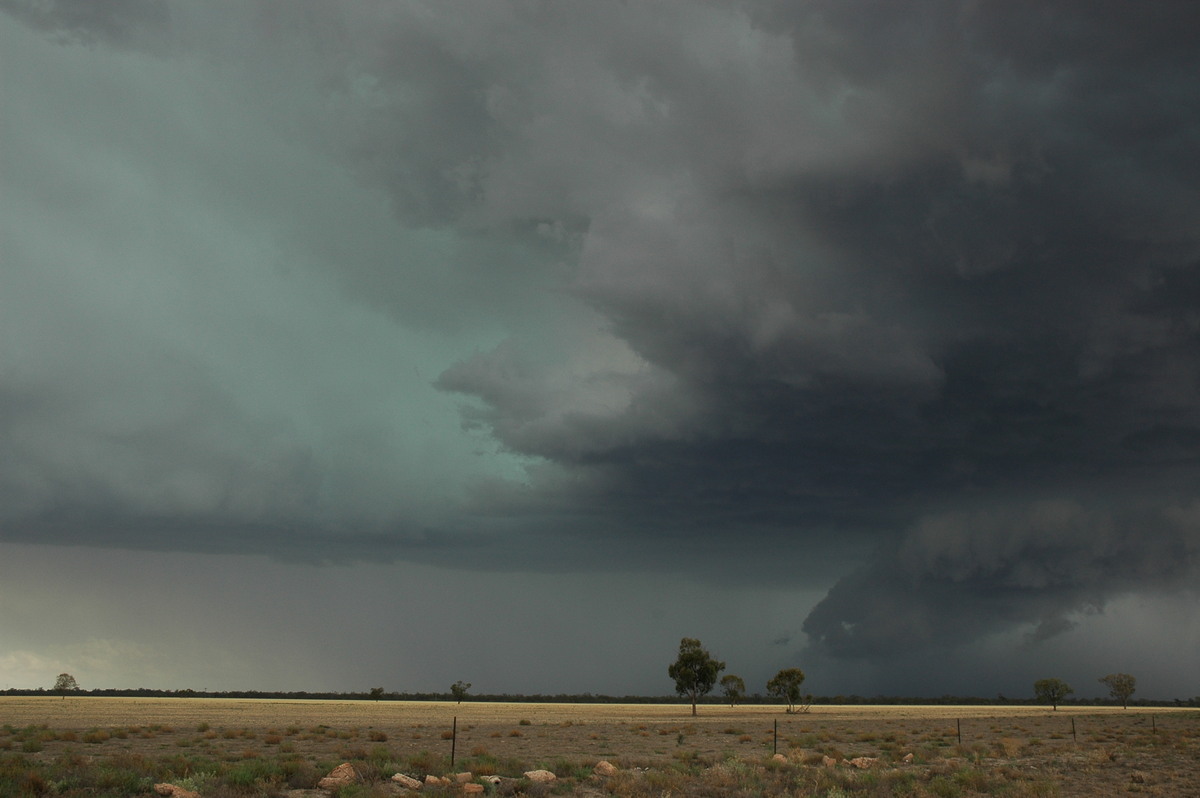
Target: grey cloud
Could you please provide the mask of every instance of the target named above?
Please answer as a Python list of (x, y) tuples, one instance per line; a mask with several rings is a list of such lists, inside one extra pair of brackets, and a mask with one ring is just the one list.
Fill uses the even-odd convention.
[(446, 370), (435, 382), (440, 389), (476, 396), (485, 403), (480, 407), (463, 409), (466, 422), (485, 426), (505, 445), (520, 452), (564, 463), (602, 459), (608, 454), (642, 440), (675, 440), (685, 433), (689, 420), (698, 413), (670, 376), (656, 370), (612, 342), (613, 351), (588, 358), (576, 372), (564, 366), (550, 373), (524, 359), (511, 340), (488, 353), (481, 353)]
[(66, 43), (92, 44), (97, 42), (127, 48), (161, 50), (161, 36), (169, 29), (171, 20), (168, 3), (163, 0), (0, 0), (0, 11), (6, 12), (28, 24), (52, 34)]
[(1152, 585), (1159, 589), (1193, 585), (1200, 569), (1200, 526), (1195, 523), (1195, 504), (1162, 510), (1089, 510), (1073, 500), (1049, 500), (1024, 504), (1013, 502), (1003, 509), (944, 513), (922, 519), (895, 548), (890, 548), (873, 563), (840, 581), (808, 616), (803, 627), (813, 644), (838, 656), (870, 657), (972, 642), (1031, 623), (1037, 626), (1025, 637), (1032, 645), (1076, 628), (1071, 614), (1097, 609), (1116, 596)]
[[(1195, 4), (933, 2), (666, 3), (617, 9), (591, 3), (233, 3), (209, 12), (179, 5), (6, 3), (9, 17), (85, 40), (174, 54), (187, 42), (178, 83), (151, 88), (178, 116), (152, 117), (127, 93), (134, 130), (160, 130), (134, 154), (113, 141), (100, 99), (72, 126), (48, 112), (40, 128), (65, 131), (61, 152), (85, 151), (193, 215), (216, 207), (212, 240), (251, 242), (239, 258), (215, 245), (194, 261), (151, 251), (190, 291), (147, 301), (223, 322), (176, 326), (66, 292), (52, 307), (95, 314), (77, 359), (45, 360), (46, 383), (5, 378), (0, 435), (19, 457), (0, 466), (0, 486), (41, 519), (84, 507), (140, 539), (178, 513), (177, 541), (227, 526), (216, 546), (258, 551), (293, 533), (314, 551), (369, 540), (399, 557), (461, 543), (511, 563), (527, 545), (562, 563), (605, 548), (654, 553), (657, 566), (744, 579), (767, 558), (781, 581), (865, 558), (807, 618), (809, 637), (839, 656), (878, 655), (916, 645), (952, 645), (1032, 623), (1032, 642), (1066, 631), (1072, 613), (1124, 593), (1177, 583), (1194, 569), (1195, 538), (1189, 509), (1200, 425), (1198, 184)], [(175, 408), (172, 425), (114, 412), (123, 435), (105, 436), (83, 391), (95, 340), (137, 346), (172, 329), (158, 376), (123, 360), (101, 392), (108, 407), (132, 407), (137, 385), (150, 408)], [(238, 329), (264, 349), (231, 346), (214, 328)], [(37, 206), (70, 222), (68, 201)], [(230, 279), (227, 304), (208, 278)], [(129, 253), (96, 244), (106, 263)]]
[(1030, 632), (1026, 634), (1025, 639), (1028, 646), (1035, 646), (1058, 636), (1072, 631), (1079, 627), (1079, 622), (1059, 616), (1044, 619)]
[[(659, 158), (656, 137), (630, 156), (646, 166), (637, 179), (613, 172), (643, 204), (592, 208), (573, 291), (610, 323), (610, 331), (673, 384), (694, 410), (670, 430), (632, 428), (624, 415), (591, 419), (610, 433), (585, 438), (557, 423), (527, 394), (501, 391), (498, 353), (448, 371), (441, 384), (485, 399), (484, 421), (510, 446), (575, 467), (605, 469), (604, 488), (628, 502), (697, 504), (733, 525), (767, 517), (781, 539), (804, 539), (822, 521), (877, 530), (881, 561), (839, 585), (809, 619), (811, 635), (842, 653), (883, 652), (890, 645), (963, 641), (1018, 623), (1040, 622), (1038, 636), (1066, 628), (1059, 613), (1102, 603), (1119, 591), (1179, 581), (1167, 553), (1179, 536), (1155, 519), (1147, 547), (1134, 546), (1129, 508), (1116, 509), (1107, 537), (1068, 534), (1071, 523), (1049, 524), (1047, 549), (1021, 536), (993, 572), (967, 557), (960, 577), (916, 566), (889, 573), (890, 554), (916, 544), (900, 530), (922, 526), (929, 509), (962, 492), (1001, 501), (1058, 483), (1068, 492), (1130, 480), (1145, 494), (1131, 503), (1175, 503), (1194, 468), (1196, 338), (1190, 293), (1166, 308), (1167, 285), (1190, 286), (1200, 268), (1200, 245), (1189, 223), (1197, 207), (1196, 178), (1185, 150), (1196, 141), (1199, 108), (1186, 91), (1194, 61), (1178, 32), (1195, 21), (1193, 7), (1172, 3), (1133, 21), (1121, 7), (928, 4), (902, 10), (854, 5), (750, 6), (757, 34), (774, 44), (784, 30), (793, 50), (763, 50), (786, 74), (739, 72), (710, 82), (703, 100), (673, 90), (671, 59), (626, 61), (670, 112), (655, 129), (677, 134), (690, 169), (678, 173), (676, 157)], [(987, 546), (1040, 522), (1025, 517), (956, 525), (953, 537)], [(781, 118), (791, 137), (763, 139)], [(740, 121), (750, 135), (726, 137)], [(1030, 42), (1013, 32), (1037, 29)]]

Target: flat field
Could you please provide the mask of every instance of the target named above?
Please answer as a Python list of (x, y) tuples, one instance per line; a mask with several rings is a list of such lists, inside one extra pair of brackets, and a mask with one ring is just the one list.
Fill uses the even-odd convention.
[[(584, 778), (585, 770), (603, 758), (632, 773), (658, 769), (695, 775), (698, 781), (677, 784), (676, 794), (702, 794), (705, 774), (740, 763), (764, 763), (777, 751), (787, 757), (785, 780), (774, 772), (771, 784), (784, 787), (774, 794), (809, 795), (1009, 795), (1112, 796), (1130, 794), (1200, 797), (1200, 710), (1176, 709), (902, 706), (814, 706), (807, 713), (785, 714), (780, 706), (702, 706), (696, 718), (682, 705), (566, 704), (95, 698), (89, 697), (0, 697), (0, 756), (50, 763), (61, 757), (136, 757), (143, 761), (201, 761), (215, 763), (283, 758), (304, 763), (315, 774), (344, 761), (375, 763), (374, 771), (385, 780), (389, 764), (408, 771), (449, 769), (452, 744), (458, 769), (518, 776), (522, 767), (572, 771), (579, 776), (575, 794), (661, 794), (664, 790), (640, 792), (630, 783), (598, 784)], [(871, 769), (822, 766), (825, 756), (838, 761), (867, 757), (880, 759)], [(715, 789), (704, 794), (735, 794)]]

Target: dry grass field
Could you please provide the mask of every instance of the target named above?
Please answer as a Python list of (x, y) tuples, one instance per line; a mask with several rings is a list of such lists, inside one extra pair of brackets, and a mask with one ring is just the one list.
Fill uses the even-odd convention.
[[(942, 796), (1200, 796), (1200, 710), (1009, 707), (813, 707), (808, 713), (789, 715), (776, 706), (702, 706), (696, 719), (682, 705), (615, 705), (406, 702), (0, 697), (0, 795), (7, 772), (12, 794), (148, 794), (151, 781), (183, 778), (211, 788), (202, 795), (308, 795), (317, 778), (342, 761), (353, 762), (368, 780), (343, 795), (391, 795), (390, 773), (471, 771), (517, 777), (527, 769), (546, 768), (566, 777), (553, 787), (509, 782), (508, 794), (651, 795)], [(84, 776), (65, 775), (64, 763), (92, 771), (124, 767), (124, 786), (84, 790)], [(589, 778), (591, 766), (604, 759), (622, 768), (622, 775), (605, 781)], [(824, 766), (825, 756), (840, 761), (863, 757), (879, 758), (872, 767)], [(454, 765), (449, 760), (454, 719), (458, 719)], [(770, 759), (776, 749), (788, 762)]]

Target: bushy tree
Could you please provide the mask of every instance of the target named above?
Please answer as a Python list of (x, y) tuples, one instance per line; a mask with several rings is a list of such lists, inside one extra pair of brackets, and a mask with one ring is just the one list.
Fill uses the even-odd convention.
[(77, 681), (74, 676), (68, 673), (60, 673), (57, 678), (53, 688), (53, 692), (62, 694), (64, 699), (68, 692), (77, 692), (80, 688)]
[(732, 674), (727, 674), (721, 678), (720, 683), (725, 696), (729, 700), (730, 706), (735, 706), (737, 702), (745, 696), (746, 688), (744, 680), (739, 676)]
[(370, 689), (370, 697), (377, 701), (384, 695), (385, 691), (383, 687), (374, 687)]
[(451, 685), (450, 689), (453, 696), (459, 704), (467, 696), (467, 692), (472, 685), (470, 683), (460, 680)]
[(725, 669), (725, 663), (717, 660), (711, 656), (698, 639), (684, 638), (680, 642), (678, 658), (668, 669), (669, 676), (674, 680), (677, 694), (690, 696), (693, 716), (697, 715), (696, 706), (698, 698), (710, 692), (717, 680), (718, 674)]
[(1058, 703), (1068, 695), (1073, 694), (1073, 690), (1065, 681), (1055, 678), (1047, 678), (1035, 681), (1034, 688), (1036, 698), (1040, 701), (1051, 704), (1056, 712)]
[(1130, 674), (1122, 673), (1114, 673), (1098, 679), (1100, 682), (1106, 684), (1109, 688), (1111, 696), (1122, 703), (1123, 708), (1127, 708), (1129, 699), (1136, 690), (1136, 678)]
[(795, 712), (795, 706), (799, 701), (801, 696), (800, 687), (805, 679), (805, 673), (800, 668), (789, 668), (780, 670), (767, 684), (768, 694), (783, 698), (787, 701), (788, 706), (787, 713)]

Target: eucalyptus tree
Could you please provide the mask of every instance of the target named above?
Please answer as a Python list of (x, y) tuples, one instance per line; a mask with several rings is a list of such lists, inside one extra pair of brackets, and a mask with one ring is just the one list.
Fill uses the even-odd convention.
[(696, 706), (698, 698), (710, 692), (715, 684), (719, 673), (725, 669), (725, 663), (713, 658), (697, 638), (681, 638), (677, 660), (668, 667), (668, 674), (674, 680), (677, 694), (690, 697), (693, 717), (697, 714)]

